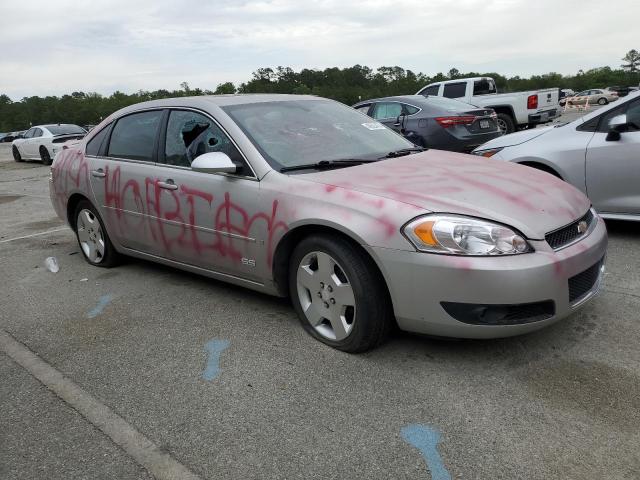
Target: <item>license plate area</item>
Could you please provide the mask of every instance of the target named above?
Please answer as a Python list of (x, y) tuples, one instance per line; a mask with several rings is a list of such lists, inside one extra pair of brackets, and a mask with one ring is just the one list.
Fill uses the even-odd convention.
[(489, 121), (490, 120), (480, 120), (479, 124), (481, 129), (488, 129), (492, 126), (491, 125)]

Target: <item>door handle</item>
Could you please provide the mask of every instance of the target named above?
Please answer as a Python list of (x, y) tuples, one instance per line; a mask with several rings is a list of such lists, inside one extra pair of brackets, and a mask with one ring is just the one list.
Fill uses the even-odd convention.
[(92, 176), (98, 178), (104, 178), (106, 175), (102, 168), (100, 168), (96, 170), (92, 170), (91, 173)]
[(160, 188), (170, 190), (176, 190), (178, 189), (178, 185), (176, 185), (172, 179), (168, 179), (164, 182), (158, 182), (157, 184)]

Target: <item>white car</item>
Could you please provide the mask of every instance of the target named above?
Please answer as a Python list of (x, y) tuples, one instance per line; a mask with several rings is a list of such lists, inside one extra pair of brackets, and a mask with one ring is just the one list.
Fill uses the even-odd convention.
[[(559, 177), (587, 194), (596, 210), (605, 218), (640, 221), (640, 93), (635, 92), (614, 103), (594, 111), (572, 122), (549, 127), (528, 130), (496, 138), (477, 148), (473, 154), (495, 159), (527, 165), (547, 172)], [(561, 212), (565, 205), (557, 204), (557, 210)], [(538, 188), (545, 189), (545, 184), (541, 183)], [(528, 191), (524, 189), (521, 193), (525, 197)]]
[(53, 124), (49, 125), (41, 125), (32, 127), (21, 136), (12, 142), (12, 151), (15, 162), (20, 162), (24, 160), (40, 160), (46, 165), (51, 165), (52, 161), (55, 156), (63, 147), (64, 143), (70, 140), (76, 140), (81, 139), (88, 133), (82, 127), (72, 124)]

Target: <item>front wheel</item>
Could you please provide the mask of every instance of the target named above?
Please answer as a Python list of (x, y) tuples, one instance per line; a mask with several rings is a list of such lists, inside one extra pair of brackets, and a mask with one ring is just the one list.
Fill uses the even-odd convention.
[(515, 132), (515, 124), (511, 116), (507, 114), (503, 113), (497, 113), (497, 120), (498, 126), (503, 135)]
[(44, 165), (50, 165), (52, 164), (52, 160), (50, 155), (49, 152), (46, 147), (42, 146), (41, 148), (40, 146), (40, 152), (41, 160)]
[(305, 330), (315, 338), (332, 347), (350, 353), (364, 352), (380, 344), (388, 335), (393, 324), (393, 316), (390, 299), (381, 277), (370, 258), (347, 240), (325, 235), (315, 235), (306, 238), (296, 247), (291, 258), (289, 277), (290, 293), (294, 307)]
[(603, 97), (604, 98), (600, 98), (597, 103), (600, 105), (604, 105), (608, 104), (608, 100), (607, 99)]
[(113, 246), (110, 240), (103, 223), (93, 205), (89, 202), (85, 200), (80, 202), (76, 208), (75, 215), (76, 222), (75, 227), (77, 239), (84, 258), (91, 265), (108, 268), (115, 266), (119, 263), (120, 257), (118, 253)]
[(15, 146), (16, 145), (12, 146), (12, 151), (13, 157), (15, 162), (22, 162), (23, 160), (17, 147)]

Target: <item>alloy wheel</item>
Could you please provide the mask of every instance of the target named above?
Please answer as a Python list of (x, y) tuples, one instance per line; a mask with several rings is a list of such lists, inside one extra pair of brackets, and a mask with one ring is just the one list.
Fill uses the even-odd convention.
[(92, 263), (100, 263), (104, 258), (106, 248), (105, 245), (105, 239), (103, 233), (102, 228), (98, 219), (91, 210), (83, 209), (78, 213), (77, 224), (77, 233), (80, 245), (87, 259)]
[(338, 341), (344, 340), (353, 330), (356, 318), (356, 305), (354, 291), (345, 271), (333, 257), (324, 252), (315, 251), (307, 254), (299, 264), (297, 272), (297, 292), (302, 310), (308, 322), (321, 336), (329, 340)]

